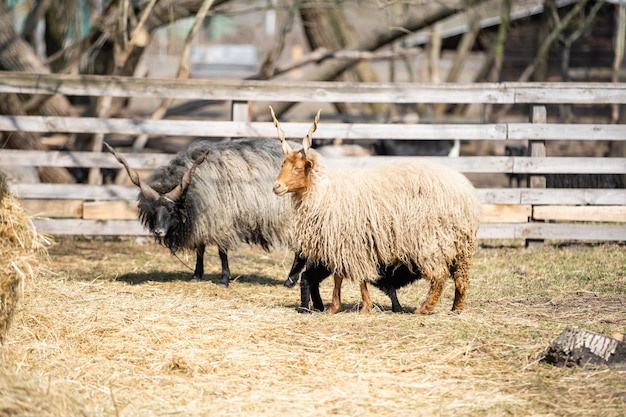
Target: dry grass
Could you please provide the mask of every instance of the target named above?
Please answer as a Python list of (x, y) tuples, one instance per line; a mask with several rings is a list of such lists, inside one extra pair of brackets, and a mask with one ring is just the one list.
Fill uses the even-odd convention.
[(24, 280), (36, 276), (41, 266), (45, 264), (47, 239), (43, 236), (38, 234), (29, 216), (25, 213), (8, 187), (5, 175), (0, 171), (0, 345), (4, 341), (22, 294)]
[[(281, 287), (292, 257), (286, 250), (267, 253), (246, 247), (231, 256), (231, 270), (240, 277), (227, 289), (219, 288), (219, 260), (213, 248), (206, 262), (207, 281), (192, 283), (185, 281), (192, 273), (160, 246), (127, 240), (63, 240), (51, 248), (52, 272), (27, 282), (23, 301), (1, 355), (6, 372), (29, 375), (49, 392), (81, 397), (88, 414), (96, 416), (366, 415), (389, 416), (423, 415), (520, 416), (623, 416), (626, 408), (626, 374), (605, 368), (592, 371), (552, 367), (538, 361), (540, 353), (569, 323), (606, 334), (626, 330), (626, 252), (623, 245), (547, 246), (539, 251), (510, 247), (481, 247), (477, 253), (466, 310), (460, 315), (451, 315), (453, 285), (449, 285), (434, 315), (391, 314), (389, 300), (374, 288), (371, 292), (377, 307), (369, 316), (358, 315), (359, 288), (345, 285), (344, 312), (334, 316), (324, 314), (302, 315), (295, 312), (299, 290)], [(398, 293), (406, 309), (414, 309), (424, 299), (427, 284), (420, 282)], [(330, 302), (331, 281), (324, 281), (321, 295)]]

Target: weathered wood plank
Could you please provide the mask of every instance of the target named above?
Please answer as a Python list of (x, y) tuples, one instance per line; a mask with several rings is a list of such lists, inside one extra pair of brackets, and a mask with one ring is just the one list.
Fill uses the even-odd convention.
[[(276, 129), (272, 123), (264, 122), (181, 120), (146, 120), (114, 118), (110, 119), (83, 117), (21, 116), (0, 116), (0, 131), (17, 131), (73, 133), (87, 133), (172, 136), (224, 137), (243, 138), (276, 137)], [(507, 140), (507, 124), (411, 124), (349, 123), (320, 123), (315, 134), (316, 139), (329, 139), (340, 138), (354, 140), (393, 139), (404, 140)], [(288, 138), (301, 139), (310, 127), (310, 123), (300, 123), (286, 122), (281, 124)]]
[(532, 217), (536, 220), (575, 221), (608, 222), (617, 222), (626, 223), (626, 206), (573, 206), (555, 205), (553, 206), (535, 206), (532, 210)]
[(612, 140), (621, 141), (626, 140), (626, 125), (597, 124), (568, 124), (546, 123), (539, 125), (528, 123), (507, 123), (507, 127), (508, 140)]
[[(486, 204), (534, 204), (538, 205), (557, 204), (590, 205), (626, 205), (626, 189), (555, 189), (535, 190), (523, 188), (478, 188), (477, 193), (481, 201)], [(17, 196), (27, 199), (73, 199), (96, 200), (121, 200), (134, 201), (138, 193), (138, 188), (133, 186), (71, 184), (17, 184), (12, 187)]]
[(477, 234), (479, 239), (498, 239), (509, 240), (518, 239), (517, 224), (511, 223), (486, 223), (480, 225), (479, 229)]
[(476, 190), (479, 197), (482, 203), (487, 204), (521, 204), (521, 194), (524, 190), (517, 188), (488, 188), (480, 189), (480, 188)]
[[(6, 149), (0, 150), (0, 165), (5, 166), (44, 166), (67, 167), (78, 167), (117, 168), (124, 169), (121, 165), (112, 155), (107, 152), (79, 152), (57, 151), (29, 151)], [(150, 170), (169, 163), (175, 156), (174, 154), (144, 153), (140, 154), (126, 153), (121, 153), (132, 168)]]
[(416, 157), (391, 156), (374, 156), (370, 157), (329, 157), (324, 160), (327, 165), (332, 168), (343, 168), (373, 167), (385, 163), (408, 161), (417, 161), (441, 163), (463, 173), (500, 173), (513, 172), (514, 161), (512, 157), (494, 157), (490, 156), (484, 157)]
[(128, 77), (94, 76), (66, 74), (33, 74), (17, 72), (3, 72), (0, 78), (0, 91), (29, 94), (56, 94), (101, 96), (205, 99), (209, 97), (214, 100), (319, 102), (446, 103), (600, 103), (626, 103), (626, 83), (477, 83), (467, 84), (373, 83), (274, 81), (175, 79), (151, 79)]
[(519, 203), (536, 205), (557, 204), (588, 205), (626, 205), (626, 189), (520, 189), (520, 195)]
[(120, 201), (109, 201), (105, 202), (100, 201), (96, 202), (85, 202), (83, 208), (83, 214), (82, 218), (85, 220), (134, 220), (138, 218), (137, 210), (137, 206), (136, 202)]
[(601, 174), (626, 173), (626, 158), (612, 158), (606, 157), (602, 158), (572, 157), (514, 157), (513, 173), (539, 174), (558, 173), (590, 173)]
[[(481, 225), (478, 234), (479, 239), (524, 239), (528, 238), (567, 241), (626, 241), (626, 226), (610, 225), (612, 226), (588, 224), (532, 224), (495, 223)], [(32, 219), (39, 232), (54, 235), (93, 235), (146, 236), (150, 235), (137, 220), (93, 220), (71, 219)]]
[[(535, 139), (550, 140), (611, 140), (622, 141), (626, 140), (626, 128), (622, 125), (594, 124), (544, 124), (540, 126), (529, 123), (469, 124), (395, 124), (373, 123), (328, 123), (324, 122), (319, 124), (315, 137), (319, 139), (329, 139), (340, 138), (354, 140), (390, 139), (403, 140), (531, 140)], [(22, 131), (39, 132), (121, 134), (137, 135), (146, 134), (158, 136), (190, 136), (205, 137), (209, 136), (217, 138), (228, 137), (242, 138), (275, 137), (276, 130), (272, 123), (262, 122), (186, 120), (149, 120), (116, 118), (112, 119), (84, 117), (22, 116), (0, 116), (0, 131)], [(300, 139), (308, 130), (310, 123), (285, 122), (280, 124), (289, 138)]]
[(33, 219), (34, 224), (39, 233), (43, 233), (53, 235), (76, 235), (99, 236), (107, 235), (108, 236), (147, 236), (151, 234), (144, 228), (138, 220), (94, 220), (72, 219)]
[[(514, 157), (460, 157), (456, 158), (440, 157), (398, 157), (377, 156), (373, 157), (348, 157), (328, 158), (324, 159), (330, 167), (357, 167), (362, 166), (371, 167), (381, 163), (408, 160), (418, 160), (442, 163), (462, 172), (475, 172), (488, 173), (513, 172)], [(0, 150), (0, 165), (35, 166), (87, 167), (110, 168), (121, 168), (119, 163), (110, 153), (84, 152), (37, 151)], [(154, 169), (169, 162), (175, 156), (171, 154), (143, 154), (121, 153), (131, 167), (135, 168)]]
[(45, 217), (64, 218), (80, 218), (83, 214), (83, 201), (79, 199), (49, 200), (36, 199), (20, 199), (20, 206), (31, 216)]
[(573, 224), (563, 223), (529, 223), (525, 224), (516, 225), (517, 238), (530, 239), (548, 239), (568, 241), (626, 241), (626, 226), (620, 225)]
[(626, 241), (626, 226), (615, 225), (580, 224), (558, 223), (537, 223), (519, 224), (496, 223), (492, 224), (482, 224), (479, 229), (478, 234), (479, 239), (536, 239), (566, 241)]
[(519, 83), (514, 82), (510, 83), (504, 83), (504, 86), (513, 88), (515, 92), (515, 103), (532, 103), (555, 104), (564, 103), (579, 104), (624, 103), (626, 99), (626, 84), (622, 83), (615, 83), (613, 87), (605, 83)]
[(531, 217), (533, 210), (532, 206), (528, 205), (498, 204), (482, 204), (482, 210), (481, 223), (526, 223), (529, 217)]
[(113, 185), (103, 185), (71, 184), (17, 184), (12, 187), (16, 195), (24, 199), (71, 199), (94, 200), (121, 200), (134, 201), (137, 197), (138, 191), (138, 187), (132, 186), (132, 187)]
[(238, 80), (176, 79), (147, 79), (143, 78), (57, 74), (36, 74), (4, 72), (0, 78), (0, 91), (29, 94), (54, 94), (125, 97), (146, 97), (159, 98), (174, 97), (178, 99), (199, 99), (249, 101), (330, 102), (412, 103), (421, 102), (446, 103), (510, 103), (514, 101), (514, 90), (495, 83), (469, 84), (370, 83), (285, 81), (277, 82)]
[[(626, 173), (626, 158), (560, 157), (546, 157), (542, 158), (522, 157), (501, 157), (491, 156), (477, 157), (473, 156), (452, 158), (446, 157), (399, 157), (373, 156), (371, 157), (330, 157), (325, 159), (327, 165), (335, 167), (357, 167), (361, 166), (370, 167), (386, 162), (409, 160), (438, 162), (449, 166), (461, 172), (470, 173), (500, 173), (539, 174), (558, 173), (621, 174)], [(9, 150), (0, 150), (0, 166), (39, 166), (120, 168), (119, 162), (111, 155), (107, 153), (89, 152), (33, 151)], [(122, 153), (131, 167), (151, 170), (168, 163), (176, 155), (148, 153), (140, 154)]]

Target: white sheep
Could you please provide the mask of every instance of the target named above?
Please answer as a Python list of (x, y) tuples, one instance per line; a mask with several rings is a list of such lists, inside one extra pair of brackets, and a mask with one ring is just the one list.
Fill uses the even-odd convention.
[(317, 128), (320, 112), (303, 140), (303, 149), (292, 150), (270, 106), (272, 116), (286, 157), (273, 187), (274, 193), (279, 196), (292, 193), (294, 244), (308, 260), (327, 266), (334, 275), (334, 291), (329, 313), (337, 313), (341, 306), (341, 285), (344, 278), (359, 283), (363, 302), (361, 313), (368, 313), (372, 307), (366, 282), (375, 282), (379, 276), (379, 265), (404, 265), (409, 268), (418, 268), (417, 273), (430, 282), (430, 289), (427, 297), (417, 312), (424, 314), (432, 313), (440, 297), (447, 279), (451, 276), (455, 283), (455, 294), (452, 311), (461, 311), (464, 307), (473, 255), (476, 248), (481, 206), (473, 186), (465, 176), (443, 165), (430, 163), (396, 162), (382, 164), (374, 168), (328, 171), (315, 152), (309, 152), (312, 141), (312, 134)]

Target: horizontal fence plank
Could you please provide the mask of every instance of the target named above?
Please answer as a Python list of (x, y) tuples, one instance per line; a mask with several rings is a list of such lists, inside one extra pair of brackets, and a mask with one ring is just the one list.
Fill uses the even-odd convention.
[[(28, 166), (69, 167), (76, 168), (84, 167), (88, 168), (92, 167), (101, 168), (119, 168), (123, 169), (122, 165), (116, 160), (114, 156), (107, 152), (42, 151), (26, 151), (5, 149), (7, 150), (0, 150), (0, 166)], [(152, 170), (160, 166), (168, 164), (175, 156), (175, 154), (143, 153), (139, 154), (127, 153), (121, 153), (131, 167), (137, 169), (143, 169)]]
[(615, 83), (614, 88), (604, 83), (523, 83), (523, 84), (513, 82), (503, 84), (515, 89), (515, 103), (557, 104), (561, 103), (580, 104), (624, 103), (625, 98), (623, 95), (626, 91), (626, 84), (622, 83)]
[(626, 158), (618, 158), (602, 157), (598, 158), (576, 157), (515, 157), (512, 173), (543, 174), (566, 174), (570, 173), (585, 174), (622, 174), (626, 173)]
[[(596, 174), (626, 174), (626, 158), (561, 157), (545, 157), (541, 158), (523, 157), (472, 156), (466, 157), (414, 157), (392, 156), (368, 156), (366, 157), (328, 157), (324, 160), (329, 167), (338, 168), (371, 167), (387, 162), (415, 161), (434, 162), (443, 164), (464, 173), (497, 173), (538, 174), (561, 173)], [(86, 152), (0, 150), (0, 166), (38, 166), (73, 167), (121, 168), (119, 163), (110, 153)], [(175, 156), (171, 154), (139, 154), (121, 153), (131, 167), (151, 170), (168, 163)]]
[(542, 205), (555, 204), (586, 205), (626, 205), (626, 189), (530, 189), (519, 189), (519, 203), (524, 204)]
[[(276, 138), (276, 129), (272, 122), (261, 122), (211, 121), (189, 120), (148, 120), (113, 118), (30, 116), (0, 116), (0, 131), (21, 131), (40, 132), (122, 134), (137, 135), (146, 134), (158, 136), (178, 136), (256, 138), (265, 137)], [(320, 123), (314, 136), (318, 139), (331, 139), (338, 138), (354, 140), (392, 139), (405, 140), (507, 140), (507, 125), (503, 123), (496, 124), (407, 124), (361, 123)], [(286, 122), (281, 124), (287, 138), (301, 139), (309, 130), (311, 123)], [(529, 129), (541, 130), (535, 125), (527, 124)]]
[(62, 218), (81, 218), (83, 215), (83, 200), (79, 199), (50, 200), (44, 199), (21, 199), (20, 204), (23, 209), (31, 216), (51, 217)]
[[(314, 136), (318, 139), (376, 140), (381, 139), (412, 140), (595, 140), (626, 141), (626, 125), (590, 124), (556, 124), (508, 123), (486, 124), (399, 124), (377, 123), (324, 123), (322, 119)], [(276, 129), (271, 122), (210, 121), (202, 120), (151, 120), (112, 118), (38, 116), (12, 116), (0, 115), (0, 131), (25, 131), (45, 133), (86, 133), (170, 136), (258, 138), (263, 137), (276, 138)], [(287, 138), (300, 139), (309, 129), (310, 123), (285, 122), (281, 124)]]
[(252, 101), (326, 102), (435, 103), (577, 103), (585, 104), (626, 103), (626, 83), (478, 83), (458, 84), (452, 83), (434, 84), (412, 83), (366, 83), (299, 81), (276, 81), (173, 79), (153, 79), (130, 77), (63, 74), (37, 74), (17, 72), (1, 72), (0, 77), (0, 92), (31, 94), (61, 94), (83, 96), (144, 97), (160, 98), (197, 99)]
[[(85, 220), (136, 220), (138, 216), (136, 201), (127, 201), (123, 200), (109, 201), (58, 200), (26, 200), (22, 200), (22, 205), (30, 215), (39, 217), (54, 218), (81, 218)], [(483, 204), (482, 215), (482, 223), (515, 223), (526, 222), (532, 214), (532, 206), (528, 205)]]
[(12, 189), (18, 197), (25, 199), (67, 199), (96, 200), (123, 200), (132, 201), (136, 199), (139, 191), (138, 187), (130, 187), (118, 185), (98, 185), (76, 184), (51, 184), (44, 183), (40, 184), (18, 184), (12, 185)]
[(626, 140), (626, 125), (606, 124), (570, 124), (548, 123), (537, 124), (525, 123), (509, 123), (506, 125), (507, 131), (507, 139), (512, 140), (608, 140), (622, 141)]
[(109, 201), (107, 202), (85, 202), (83, 206), (83, 214), (82, 218), (86, 220), (130, 220), (137, 219), (138, 215), (136, 202), (122, 201)]
[(496, 204), (483, 204), (482, 207), (481, 223), (526, 223), (532, 215), (533, 210), (532, 206), (528, 205)]
[(148, 236), (150, 234), (141, 224), (138, 220), (94, 220), (72, 219), (46, 219), (36, 218), (32, 220), (38, 232), (51, 235), (100, 236)]
[[(481, 201), (486, 204), (539, 204), (543, 205), (552, 204), (594, 205), (626, 205), (626, 189), (538, 189), (516, 188), (478, 188), (477, 193)], [(70, 184), (14, 184), (13, 188), (15, 193), (22, 198), (29, 199), (73, 199), (96, 200), (121, 200), (134, 201), (139, 191), (136, 186), (104, 185)]]
[[(479, 229), (478, 234), (479, 239), (547, 239), (569, 241), (626, 241), (626, 226), (614, 225), (577, 224), (531, 223), (529, 224), (482, 224)], [(54, 235), (100, 235), (123, 236), (147, 236), (151, 234), (136, 220), (92, 220), (70, 219), (33, 219), (33, 222), (39, 233)]]
[(479, 239), (522, 239), (545, 240), (576, 241), (615, 241), (626, 242), (626, 226), (618, 225), (581, 224), (559, 223), (528, 223), (526, 224), (484, 224), (480, 226), (478, 234)]
[(626, 206), (567, 206), (557, 205), (555, 206), (537, 206), (532, 209), (532, 217), (536, 220), (575, 221), (608, 222), (617, 222), (626, 223)]
[(450, 84), (446, 85), (407, 83), (362, 83), (299, 81), (273, 81), (174, 79), (153, 79), (126, 77), (56, 74), (37, 74), (6, 72), (0, 75), (0, 91), (27, 94), (56, 94), (96, 96), (164, 98), (173, 97), (180, 99), (197, 99), (253, 101), (326, 102), (414, 103), (418, 102), (457, 103), (510, 103), (514, 102), (515, 92), (501, 84), (490, 83), (476, 84)]
[(588, 174), (621, 174), (626, 173), (626, 158), (560, 157), (427, 157), (409, 157), (397, 156), (391, 157), (373, 156), (371, 157), (347, 157), (325, 158), (327, 165), (338, 168), (372, 167), (387, 162), (408, 160), (437, 162), (448, 166), (460, 172), (467, 173), (504, 173), (527, 174), (561, 174), (565, 173)]

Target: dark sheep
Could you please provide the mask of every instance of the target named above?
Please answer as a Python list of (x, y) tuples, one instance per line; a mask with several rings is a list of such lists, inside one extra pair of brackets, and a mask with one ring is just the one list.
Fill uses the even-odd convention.
[(276, 140), (260, 139), (226, 141), (222, 142), (200, 141), (194, 143), (185, 151), (178, 154), (168, 165), (157, 168), (146, 181), (142, 181), (136, 172), (128, 166), (127, 162), (106, 143), (107, 148), (125, 168), (132, 182), (139, 187), (138, 202), (139, 219), (145, 227), (151, 231), (157, 241), (175, 253), (180, 250), (195, 250), (196, 262), (192, 280), (202, 279), (204, 272), (204, 256), (206, 245), (217, 245), (222, 269), (220, 285), (227, 286), (232, 278), (228, 261), (228, 252), (242, 243), (258, 245), (267, 250), (273, 247), (289, 244), (291, 217), (291, 206), (289, 202), (275, 197), (271, 192), (275, 174), (280, 168), (283, 158), (281, 146)]

